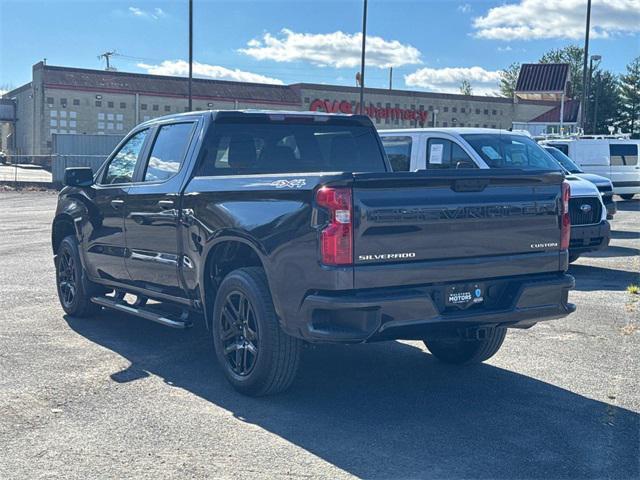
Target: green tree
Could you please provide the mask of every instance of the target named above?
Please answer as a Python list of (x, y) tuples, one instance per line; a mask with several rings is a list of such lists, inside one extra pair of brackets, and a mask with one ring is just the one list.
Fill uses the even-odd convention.
[(500, 78), (498, 85), (500, 95), (504, 97), (513, 98), (514, 93), (516, 86), (521, 66), (520, 63), (514, 62), (505, 69), (499, 72)]
[[(582, 94), (583, 88), (582, 82), (583, 74), (584, 48), (574, 45), (569, 45), (559, 49), (553, 49), (546, 53), (540, 58), (539, 63), (569, 63), (571, 78), (571, 86), (568, 95), (573, 98), (580, 99)], [(598, 61), (594, 65), (594, 71), (597, 69)]]
[(630, 62), (626, 68), (626, 73), (620, 76), (619, 89), (620, 102), (619, 103), (619, 121), (618, 125), (624, 132), (631, 133), (636, 138), (640, 138), (640, 55)]
[(585, 128), (586, 132), (593, 133), (604, 134), (608, 133), (608, 127), (618, 125), (618, 116), (620, 108), (619, 83), (617, 76), (608, 71), (597, 70), (594, 73), (591, 83), (590, 93), (587, 103), (587, 108), (585, 121), (586, 123)]
[(462, 95), (466, 95), (468, 96), (473, 95), (473, 90), (471, 85), (469, 81), (465, 79), (464, 80), (463, 79), (459, 88)]

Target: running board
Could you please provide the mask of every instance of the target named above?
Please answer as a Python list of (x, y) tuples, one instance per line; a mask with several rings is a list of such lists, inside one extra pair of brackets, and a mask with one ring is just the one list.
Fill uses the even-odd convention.
[(191, 323), (188, 319), (188, 313), (185, 311), (179, 320), (166, 317), (143, 308), (130, 305), (121, 300), (104, 297), (94, 297), (90, 300), (96, 304), (106, 308), (112, 309), (126, 313), (170, 327), (178, 329), (184, 329), (190, 327)]

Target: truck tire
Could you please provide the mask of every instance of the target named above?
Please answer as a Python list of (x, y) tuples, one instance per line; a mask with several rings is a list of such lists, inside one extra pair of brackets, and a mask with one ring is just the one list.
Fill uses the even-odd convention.
[(500, 348), (506, 336), (506, 328), (493, 328), (483, 340), (468, 340), (460, 338), (441, 340), (433, 340), (425, 339), (424, 343), (431, 353), (439, 360), (445, 363), (456, 364), (470, 364), (483, 362), (493, 356)]
[(60, 244), (57, 251), (55, 261), (57, 290), (60, 303), (64, 311), (68, 314), (77, 317), (87, 317), (95, 314), (100, 311), (101, 307), (91, 302), (91, 296), (97, 292), (100, 288), (88, 280), (80, 259), (79, 251), (76, 238), (70, 235), (64, 238)]
[(619, 196), (625, 200), (631, 200), (633, 199), (635, 194), (622, 194)]
[(580, 258), (580, 253), (573, 253), (569, 252), (568, 259), (569, 263), (572, 263), (576, 261)]
[(287, 389), (294, 380), (298, 368), (302, 341), (282, 331), (275, 310), (264, 270), (256, 267), (247, 267), (234, 270), (225, 277), (217, 292), (214, 308), (212, 333), (217, 358), (228, 381), (241, 393), (252, 396), (260, 396), (278, 393)]

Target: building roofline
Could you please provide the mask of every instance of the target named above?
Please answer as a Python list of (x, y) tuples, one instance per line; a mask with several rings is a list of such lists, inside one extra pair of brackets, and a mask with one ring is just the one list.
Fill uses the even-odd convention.
[(30, 82), (29, 82), (21, 86), (17, 87), (12, 90), (6, 92), (6, 93), (2, 95), (2, 98), (8, 98), (31, 88), (32, 83)]
[[(152, 80), (187, 80), (189, 77), (181, 76), (160, 75), (134, 72), (112, 71), (62, 66), (44, 65), (41, 67), (45, 70), (93, 74), (123, 76), (134, 76), (140, 78), (146, 78)], [(264, 88), (276, 88), (280, 89), (289, 87), (285, 85), (251, 82), (244, 82), (227, 80), (204, 79), (193, 77), (193, 83), (230, 85), (253, 86)]]
[[(417, 90), (407, 90), (365, 87), (365, 93), (380, 94), (390, 94), (403, 96), (424, 97), (432, 98), (464, 100), (478, 101), (513, 104), (512, 98), (506, 97), (471, 95), (456, 94), (432, 92), (425, 92)], [(307, 83), (295, 83), (288, 86), (298, 88), (304, 88), (331, 91), (348, 91), (354, 93), (359, 93), (360, 88), (347, 86)]]

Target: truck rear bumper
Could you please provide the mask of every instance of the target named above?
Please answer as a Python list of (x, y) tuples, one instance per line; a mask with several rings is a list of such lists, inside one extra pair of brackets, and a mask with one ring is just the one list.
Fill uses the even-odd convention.
[(432, 331), (445, 328), (469, 328), (499, 325), (520, 328), (527, 328), (540, 321), (561, 318), (575, 311), (575, 305), (568, 303), (568, 291), (575, 286), (574, 277), (564, 274), (544, 274), (536, 276), (514, 277), (477, 282), (482, 284), (485, 299), (483, 303), (461, 308), (445, 305), (444, 293), (450, 285), (403, 287), (391, 289), (373, 289), (345, 294), (324, 292), (308, 295), (303, 301), (298, 319), (305, 324), (300, 333), (307, 341), (360, 342), (390, 339), (422, 339)]
[(605, 220), (596, 225), (578, 226), (572, 226), (571, 230), (570, 245), (569, 249), (571, 253), (582, 253), (599, 250), (607, 247), (609, 243), (611, 234), (609, 222)]

